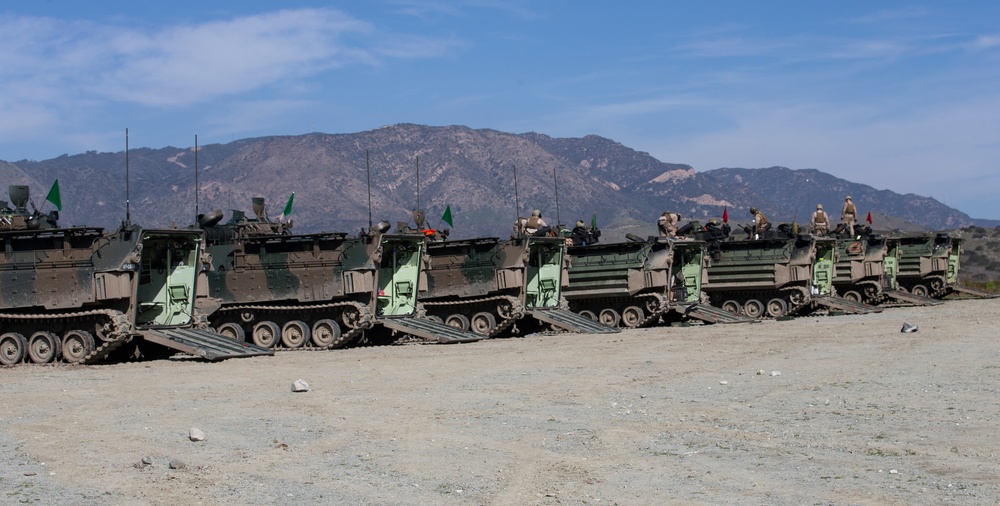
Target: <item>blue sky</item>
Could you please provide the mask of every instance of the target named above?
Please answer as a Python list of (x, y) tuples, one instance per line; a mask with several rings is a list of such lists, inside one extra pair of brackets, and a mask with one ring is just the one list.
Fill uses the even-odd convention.
[(913, 2), (765, 2), (409, 1), (328, 2), (286, 1), (195, 2), (51, 1), (0, 3), (0, 160), (43, 159), (90, 150), (121, 151), (127, 126), (132, 147), (191, 146), (196, 133), (201, 144), (222, 143), (246, 137), (316, 132), (351, 133), (404, 122), (432, 125), (462, 125), (519, 133), (533, 131), (558, 137), (605, 136), (666, 162), (691, 164), (697, 170), (731, 167), (813, 168), (881, 189), (932, 196), (975, 217), (1000, 219), (1000, 3), (983, 1)]

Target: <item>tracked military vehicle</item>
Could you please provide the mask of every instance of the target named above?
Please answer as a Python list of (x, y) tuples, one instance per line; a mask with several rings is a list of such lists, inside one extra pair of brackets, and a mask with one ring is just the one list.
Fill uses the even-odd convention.
[(199, 259), (203, 241), (201, 232), (193, 230), (155, 230), (127, 224), (110, 233), (96, 227), (58, 227), (56, 210), (45, 215), (25, 209), (29, 199), (28, 186), (10, 186), (11, 204), (0, 204), (0, 238), (6, 253), (0, 260), (0, 364), (13, 365), (26, 361), (36, 363), (66, 362), (91, 364), (99, 362), (113, 353), (148, 354), (166, 350), (187, 352), (209, 359), (266, 354), (270, 351), (234, 343), (209, 330), (201, 329), (194, 313), (197, 274), (201, 267)]
[(401, 335), (412, 335), (445, 343), (474, 341), (484, 337), (417, 317), (417, 295), (421, 284), (424, 240), (421, 235), (387, 234), (388, 224), (383, 222), (367, 233), (354, 237), (341, 233), (291, 234), (289, 224), (270, 221), (266, 216), (263, 199), (257, 198), (254, 202), (255, 218), (248, 218), (238, 210), (227, 224), (221, 224), (222, 211), (214, 211), (198, 220), (206, 235), (212, 266), (205, 272), (206, 296), (199, 300), (199, 308), (218, 332), (239, 342), (248, 341), (265, 348), (292, 349), (328, 349), (344, 347), (363, 338), (366, 343), (388, 342)]
[(888, 250), (885, 236), (872, 232), (868, 226), (857, 225), (855, 234), (845, 233), (836, 236), (836, 258), (834, 280), (834, 285), (839, 295), (848, 300), (870, 304), (878, 304), (884, 300), (887, 292), (894, 289), (894, 279), (885, 268), (885, 260)]
[(427, 243), (429, 262), (427, 291), (418, 297), (429, 318), (486, 336), (498, 336), (524, 317), (520, 331), (542, 325), (562, 331), (600, 333), (618, 331), (581, 317), (565, 309), (562, 298), (564, 273), (565, 240), (560, 238), (520, 236), (507, 240), (491, 237)]
[(705, 242), (692, 240), (673, 240), (651, 237), (645, 240), (629, 235), (629, 241), (616, 243), (599, 243), (569, 248), (571, 263), (569, 270), (569, 283), (564, 292), (571, 309), (581, 315), (613, 327), (621, 326), (631, 328), (653, 325), (661, 321), (670, 322), (698, 320), (710, 323), (732, 323), (753, 321), (711, 306), (701, 300), (702, 286), (706, 280), (705, 261)]
[(808, 313), (820, 308), (861, 314), (881, 311), (870, 305), (837, 297), (833, 285), (836, 257), (836, 239), (795, 233), (795, 225), (783, 224), (775, 229), (757, 234), (757, 239), (737, 239), (727, 235), (720, 237), (716, 234), (701, 232), (696, 226), (691, 235), (709, 240), (710, 264), (708, 268), (708, 281), (703, 287), (712, 304), (735, 314), (742, 314), (752, 318), (777, 317)]
[(951, 287), (957, 286), (961, 240), (946, 233), (912, 233), (893, 236), (890, 240), (898, 251), (898, 270), (896, 278), (900, 288), (916, 296), (940, 298), (948, 294)]

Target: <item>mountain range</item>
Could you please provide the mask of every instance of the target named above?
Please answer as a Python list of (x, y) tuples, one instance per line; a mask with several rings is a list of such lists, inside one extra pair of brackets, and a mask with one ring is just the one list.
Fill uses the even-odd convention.
[[(197, 215), (214, 209), (250, 211), (250, 197), (265, 196), (272, 219), (280, 213), (290, 194), (295, 193), (292, 215), (297, 232), (356, 231), (369, 226), (369, 197), (372, 220), (409, 221), (413, 208), (425, 208), (430, 226), (441, 226), (440, 216), (449, 205), (455, 222), (452, 237), (508, 235), (515, 218), (539, 209), (547, 221), (571, 225), (579, 219), (589, 223), (595, 213), (600, 226), (614, 237), (630, 231), (642, 235), (653, 232), (658, 214), (666, 210), (679, 212), (686, 219), (720, 218), (725, 211), (734, 222), (749, 222), (748, 207), (757, 206), (773, 220), (807, 222), (817, 203), (822, 203), (835, 221), (845, 196), (851, 194), (862, 219), (871, 211), (875, 228), (916, 228), (951, 229), (973, 225), (994, 226), (1000, 221), (974, 219), (929, 197), (894, 192), (840, 179), (815, 169), (761, 168), (727, 168), (698, 172), (689, 165), (665, 162), (604, 137), (556, 138), (538, 133), (517, 134), (458, 126), (435, 127), (412, 124), (397, 124), (359, 133), (260, 137), (218, 144), (189, 147), (140, 148), (110, 153), (88, 152), (38, 161), (0, 162), (0, 177), (9, 184), (29, 184), (34, 204), (46, 211), (45, 196), (54, 180), (60, 180), (63, 225), (115, 226), (126, 217), (126, 199), (132, 221), (153, 227), (189, 226)], [(195, 166), (199, 190), (195, 192)]]

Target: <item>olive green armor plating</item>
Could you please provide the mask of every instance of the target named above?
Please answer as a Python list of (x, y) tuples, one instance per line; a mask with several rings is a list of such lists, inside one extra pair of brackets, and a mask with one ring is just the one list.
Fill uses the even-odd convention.
[(948, 294), (953, 287), (957, 286), (961, 245), (961, 239), (942, 233), (897, 234), (889, 239), (890, 248), (897, 251), (896, 281), (901, 289), (918, 296), (939, 298)]
[(879, 234), (867, 233), (856, 237), (838, 238), (834, 282), (838, 294), (846, 299), (875, 305), (883, 301), (887, 291), (895, 289), (895, 281), (891, 271), (885, 269), (885, 259), (888, 252), (886, 238)]
[(194, 329), (200, 323), (194, 316), (196, 285), (203, 235), (197, 230), (154, 230), (126, 224), (112, 233), (93, 227), (57, 228), (55, 212), (45, 215), (26, 212), (27, 187), (11, 187), (12, 207), (4, 206), (0, 236), (5, 253), (0, 261), (0, 363), (10, 366), (23, 361), (42, 363), (62, 361), (72, 363), (95, 363), (105, 358), (124, 344), (144, 340), (160, 344), (179, 336), (202, 338), (206, 332)]

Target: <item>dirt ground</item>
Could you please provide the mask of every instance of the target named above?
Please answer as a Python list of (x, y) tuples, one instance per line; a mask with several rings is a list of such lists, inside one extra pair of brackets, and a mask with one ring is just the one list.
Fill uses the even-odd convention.
[[(0, 503), (21, 504), (546, 504), (1000, 504), (1000, 439), (996, 438), (1000, 408), (1000, 300), (951, 300), (938, 307), (889, 309), (877, 315), (807, 317), (785, 322), (634, 330), (615, 335), (534, 336), (449, 346), (412, 344), (325, 352), (294, 352), (214, 363), (178, 359), (96, 366), (25, 366), (0, 370)], [(308, 382), (312, 391), (292, 394), (290, 385), (299, 378)], [(192, 426), (208, 435), (205, 441), (193, 442), (187, 437)], [(900, 333), (904, 321), (920, 326), (917, 333)], [(186, 467), (169, 469), (175, 458)], [(136, 467), (145, 456), (153, 464)]]

